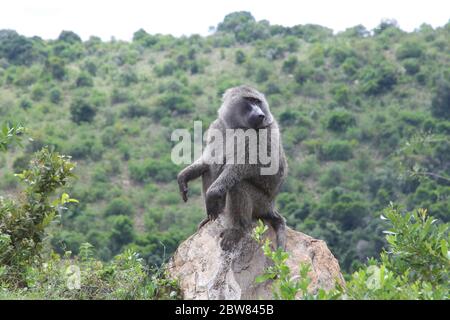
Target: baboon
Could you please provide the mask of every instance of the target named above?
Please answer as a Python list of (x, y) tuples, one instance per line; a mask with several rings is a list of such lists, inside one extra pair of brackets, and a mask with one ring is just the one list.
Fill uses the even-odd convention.
[[(270, 111), (268, 103), (263, 94), (251, 87), (243, 85), (229, 89), (224, 93), (221, 106), (218, 111), (218, 117), (210, 126), (208, 130), (205, 149), (200, 158), (180, 172), (177, 178), (181, 195), (184, 201), (187, 201), (188, 182), (201, 176), (202, 180), (207, 216), (199, 225), (199, 229), (206, 223), (217, 218), (220, 213), (227, 212), (230, 217), (231, 226), (223, 231), (220, 235), (221, 239), (220, 245), (223, 250), (229, 250), (235, 246), (252, 224), (252, 219), (262, 218), (273, 227), (277, 235), (277, 246), (285, 248), (285, 220), (274, 208), (275, 198), (279, 192), (280, 187), (287, 174), (287, 164), (280, 138), (278, 125)], [(273, 160), (278, 161), (278, 166), (273, 174), (265, 175), (261, 174), (261, 168), (267, 168), (268, 164), (262, 164), (259, 158), (256, 163), (250, 163), (250, 150), (256, 148), (255, 141), (247, 143), (247, 136), (244, 141), (245, 149), (245, 163), (239, 163), (236, 159), (236, 148), (232, 149), (232, 155), (225, 145), (226, 132), (240, 130), (245, 133), (254, 131), (258, 144), (267, 142), (265, 147)], [(221, 151), (218, 156), (223, 163), (214, 163), (211, 159), (213, 155), (217, 157), (217, 150)], [(221, 142), (212, 132), (220, 132), (224, 138)], [(262, 129), (266, 129), (267, 139), (262, 138)], [(238, 147), (234, 139), (226, 141)], [(236, 161), (229, 161), (232, 157)], [(271, 140), (271, 135), (276, 138)], [(258, 156), (261, 151), (258, 148)]]

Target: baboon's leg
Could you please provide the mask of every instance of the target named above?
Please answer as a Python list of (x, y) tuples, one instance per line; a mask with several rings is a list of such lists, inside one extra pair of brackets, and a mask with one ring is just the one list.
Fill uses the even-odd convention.
[(227, 193), (226, 200), (226, 207), (225, 211), (229, 214), (230, 223), (230, 227), (224, 230), (220, 235), (222, 239), (220, 242), (221, 248), (226, 251), (234, 248), (243, 236), (245, 231), (251, 227), (252, 219), (252, 200), (246, 190), (238, 184)]
[(255, 175), (255, 171), (257, 171), (257, 166), (247, 166), (236, 164), (234, 165), (225, 165), (221, 173), (208, 189), (206, 193), (205, 201), (207, 214), (213, 220), (217, 218), (220, 212), (220, 205), (224, 203), (217, 200), (221, 199), (225, 199), (227, 194), (234, 188), (240, 191), (245, 190), (242, 188), (237, 187), (241, 182), (250, 177)]
[(285, 250), (286, 237), (285, 232), (286, 226), (285, 219), (275, 210), (274, 205), (274, 200), (270, 198), (265, 194), (258, 188), (251, 184), (246, 182), (242, 182), (246, 184), (245, 187), (249, 194), (249, 196), (253, 201), (253, 218), (258, 219), (262, 219), (264, 220), (273, 227), (276, 233), (277, 242), (277, 246)]
[[(219, 214), (223, 213), (225, 209), (225, 199), (220, 199), (216, 200), (219, 202), (218, 211), (219, 209)], [(206, 216), (198, 225), (197, 230), (199, 230), (207, 223), (212, 220), (210, 217), (211, 216)]]
[[(213, 178), (211, 172), (208, 170), (206, 170), (202, 175), (202, 188), (203, 198), (206, 199), (206, 193), (208, 189), (212, 183), (213, 182)], [(197, 231), (201, 229), (204, 225), (210, 221), (210, 220), (209, 216), (207, 216), (198, 224)], [(224, 206), (225, 205), (222, 205), (222, 211)]]
[(274, 229), (276, 233), (277, 246), (282, 249), (285, 250), (286, 244), (286, 224), (285, 220), (276, 210), (272, 210), (269, 214), (263, 217), (263, 219), (267, 221)]

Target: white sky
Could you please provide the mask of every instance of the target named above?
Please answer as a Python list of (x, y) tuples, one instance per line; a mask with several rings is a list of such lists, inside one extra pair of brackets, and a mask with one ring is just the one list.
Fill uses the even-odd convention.
[(371, 30), (384, 18), (395, 18), (403, 30), (412, 31), (424, 22), (436, 27), (446, 24), (450, 18), (450, 0), (289, 0), (278, 0), (274, 1), (258, 0), (163, 0), (156, 1), (145, 0), (3, 0), (0, 6), (0, 29), (13, 29), (27, 36), (37, 35), (46, 39), (55, 39), (62, 30), (72, 30), (86, 40), (93, 34), (108, 41), (112, 36), (124, 40), (130, 40), (134, 32), (141, 28), (150, 33), (169, 33), (177, 36), (197, 33), (207, 35), (209, 26), (215, 26), (230, 12), (243, 10), (250, 11), (257, 20), (267, 19), (272, 24), (280, 24), (286, 26), (310, 23), (321, 24), (338, 32), (361, 23)]

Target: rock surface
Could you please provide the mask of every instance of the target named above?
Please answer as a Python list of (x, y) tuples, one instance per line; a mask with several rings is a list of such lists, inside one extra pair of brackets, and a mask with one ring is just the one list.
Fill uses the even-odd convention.
[[(224, 299), (228, 300), (239, 299), (271, 299), (272, 295), (270, 282), (255, 284), (255, 277), (262, 274), (265, 268), (270, 266), (270, 261), (264, 255), (258, 244), (251, 237), (250, 232), (242, 239), (234, 250), (225, 253), (219, 246), (219, 235), (226, 225), (225, 217), (221, 216), (216, 221), (207, 223), (198, 231), (181, 244), (169, 262), (167, 267), (170, 277), (179, 279), (182, 294), (184, 299)], [(286, 250), (290, 256), (287, 263), (291, 270), (293, 276), (298, 276), (300, 262), (308, 262), (311, 266), (310, 276), (312, 281), (309, 288), (310, 292), (315, 292), (318, 288), (329, 289), (334, 288), (336, 281), (344, 283), (340, 270), (338, 262), (327, 247), (324, 241), (318, 240), (297, 231), (287, 228), (287, 237)], [(275, 243), (275, 232), (270, 228), (265, 234)]]

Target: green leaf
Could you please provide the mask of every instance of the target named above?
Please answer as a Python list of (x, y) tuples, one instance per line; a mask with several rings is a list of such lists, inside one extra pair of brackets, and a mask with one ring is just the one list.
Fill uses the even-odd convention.
[(442, 255), (446, 258), (448, 258), (449, 254), (448, 245), (446, 240), (445, 239), (441, 239), (441, 243), (440, 241)]
[(258, 283), (262, 283), (268, 280), (273, 279), (273, 275), (266, 273), (265, 274), (257, 276), (255, 279), (255, 282)]

